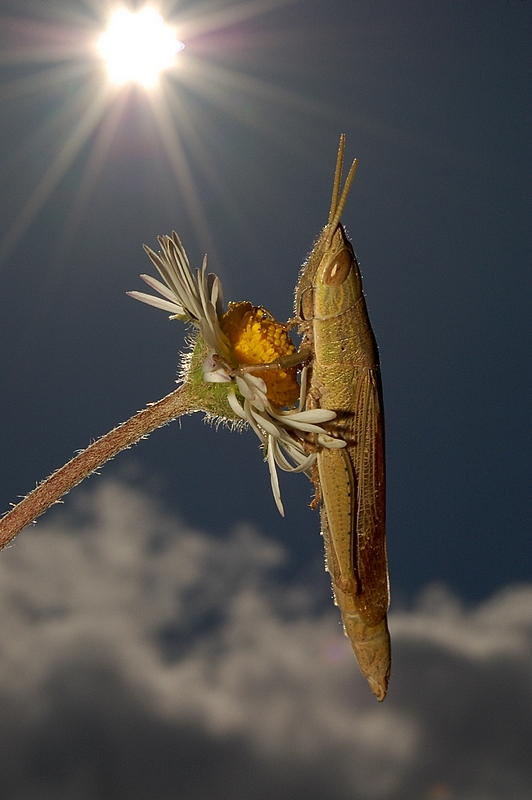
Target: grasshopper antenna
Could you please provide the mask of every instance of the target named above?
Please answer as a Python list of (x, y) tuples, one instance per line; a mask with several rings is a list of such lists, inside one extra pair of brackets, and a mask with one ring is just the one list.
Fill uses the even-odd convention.
[(348, 173), (345, 184), (334, 215), (331, 221), (331, 231), (335, 231), (340, 221), (354, 177), (358, 163), (358, 160), (355, 158)]
[(350, 167), (342, 192), (339, 198), (343, 163), (345, 140), (345, 134), (341, 134), (336, 165), (334, 181), (332, 198), (328, 221), (328, 239), (329, 245), (339, 224), (355, 174), (358, 163), (356, 157)]
[(333, 187), (332, 197), (328, 219), (328, 224), (330, 224), (335, 214), (337, 208), (339, 195), (340, 191), (341, 177), (343, 169), (344, 152), (345, 146), (345, 134), (341, 134), (337, 156)]

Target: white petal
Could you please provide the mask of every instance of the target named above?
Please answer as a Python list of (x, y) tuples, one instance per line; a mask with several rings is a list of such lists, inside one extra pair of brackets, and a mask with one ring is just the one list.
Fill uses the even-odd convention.
[(324, 430), (320, 426), (313, 424), (305, 422), (300, 422), (297, 420), (293, 420), (289, 417), (285, 417), (283, 421), (285, 426), (288, 426), (294, 429), (303, 431), (308, 432), (312, 432), (320, 434), (325, 434)]
[(156, 279), (149, 275), (145, 274), (141, 274), (140, 278), (145, 282), (152, 288), (168, 300), (174, 302), (178, 302), (178, 299), (173, 291)]
[(267, 391), (267, 386), (263, 379), (250, 373), (244, 373), (243, 378), (248, 384), (265, 395)]
[(274, 439), (272, 443), (275, 450), (274, 455), (275, 460), (278, 466), (284, 471), (291, 472), (293, 468), (293, 465), (289, 463), (284, 454), (279, 444), (279, 441)]
[(253, 399), (253, 393), (247, 383), (240, 376), (236, 376), (236, 382), (241, 394), (247, 399)]
[(318, 443), (324, 447), (331, 449), (340, 449), (346, 447), (346, 443), (344, 440), (332, 437), (327, 434), (323, 433), (318, 435)]
[(214, 351), (210, 351), (208, 355), (205, 358), (202, 367), (203, 372), (213, 371), (217, 366), (217, 362), (213, 355), (215, 355)]
[(265, 391), (266, 385), (263, 380), (259, 377), (251, 374), (252, 373), (244, 373), (243, 377), (252, 385), (259, 387), (261, 390)]
[(125, 293), (131, 297), (147, 304), (163, 310), (168, 311), (181, 318), (185, 317), (188, 319), (189, 317), (184, 308), (176, 303), (173, 303), (147, 294), (135, 291), (127, 292)]
[(214, 351), (211, 351), (204, 360), (202, 367), (205, 382), (218, 383), (224, 383), (229, 382), (233, 379), (223, 367), (214, 357)]
[(267, 436), (257, 424), (254, 419), (251, 410), (251, 406), (250, 401), (246, 399), (244, 403), (244, 409), (247, 421), (264, 446), (266, 445), (267, 441)]
[(303, 422), (319, 423), (332, 420), (332, 419), (336, 418), (336, 412), (326, 409), (317, 408), (315, 409), (298, 412), (286, 412), (282, 415), (284, 419), (295, 420)]
[(231, 407), (236, 414), (243, 419), (247, 420), (247, 416), (244, 409), (239, 402), (234, 391), (229, 391), (228, 396), (228, 401)]
[(298, 465), (305, 465), (305, 469), (308, 469), (316, 459), (316, 453), (314, 452), (308, 453), (299, 441), (295, 440), (284, 431), (279, 439), (279, 444)]
[[(304, 455), (294, 448), (280, 440), (274, 440), (275, 454), (275, 459), (278, 466), (283, 470), (287, 472), (296, 473), (302, 472), (307, 473), (312, 466), (316, 459), (316, 455), (312, 453)], [(296, 463), (296, 465), (290, 464), (282, 451), (284, 447), (287, 451), (287, 453)]]
[(251, 406), (251, 412), (256, 422), (271, 436), (278, 438), (280, 434), (280, 430), (272, 421), (267, 418), (265, 414), (260, 414)]
[(300, 394), (296, 413), (301, 413), (305, 405), (306, 400), (307, 380), (308, 367), (304, 366), (301, 372), (300, 381)]
[[(220, 281), (215, 275), (207, 274), (207, 262), (205, 257), (202, 267), (193, 274), (191, 270), (189, 261), (179, 236), (174, 231), (171, 237), (165, 236), (157, 237), (161, 249), (157, 254), (145, 244), (144, 249), (164, 281), (164, 285), (150, 276), (143, 276), (145, 281), (168, 301), (175, 301), (176, 307), (170, 308), (162, 303), (142, 298), (146, 302), (156, 307), (173, 311), (178, 318), (187, 319), (193, 322), (199, 327), (201, 336), (209, 347), (217, 352), (228, 362), (232, 361), (231, 347), (220, 328), (219, 320), (222, 313), (222, 289)], [(141, 299), (136, 292), (137, 299)]]
[(290, 471), (297, 473), (301, 472), (308, 473), (314, 464), (316, 460), (316, 454), (314, 453), (307, 454), (306, 458), (304, 460), (299, 456), (297, 459), (295, 452), (289, 451), (290, 454), (298, 464), (297, 466)]
[(221, 283), (218, 277), (213, 273), (209, 273), (208, 277), (211, 299), (214, 306), (219, 317), (223, 314), (223, 293)]
[(266, 388), (264, 382), (260, 379), (259, 379), (249, 380), (255, 377), (246, 373), (245, 375), (236, 377), (236, 381), (239, 389), (242, 395), (255, 406), (257, 410), (262, 411), (265, 409), (267, 402), (265, 391), (263, 393), (255, 381), (260, 380), (261, 384)]
[(272, 490), (274, 497), (274, 499), (280, 514), (284, 517), (284, 508), (281, 500), (280, 487), (276, 467), (273, 448), (268, 440), (267, 451), (267, 459), (270, 472), (270, 477)]

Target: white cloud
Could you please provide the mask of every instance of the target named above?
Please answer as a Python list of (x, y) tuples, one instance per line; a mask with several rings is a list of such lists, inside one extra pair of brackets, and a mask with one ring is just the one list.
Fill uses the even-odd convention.
[(378, 706), (362, 678), (339, 627), (337, 611), (317, 614), (313, 587), (283, 585), (274, 571), (287, 560), (280, 546), (246, 526), (221, 539), (203, 534), (166, 515), (152, 500), (120, 484), (100, 481), (94, 493), (78, 495), (74, 512), (24, 532), (12, 548), (0, 555), (0, 737), (7, 743), (0, 778), (5, 800), (24, 798), (164, 798), (344, 798), (408, 800), (523, 800), (532, 796), (531, 723), (532, 587), (513, 587), (473, 609), (465, 609), (443, 588), (428, 589), (414, 610), (391, 615), (394, 661), (389, 698)]

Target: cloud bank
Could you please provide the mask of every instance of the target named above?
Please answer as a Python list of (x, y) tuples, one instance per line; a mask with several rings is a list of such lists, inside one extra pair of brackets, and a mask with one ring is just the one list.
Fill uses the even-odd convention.
[(227, 538), (217, 538), (189, 528), (140, 492), (115, 482), (100, 481), (96, 489), (68, 502), (72, 511), (24, 532), (12, 548), (0, 554), (0, 742), (0, 783), (3, 800), (53, 800), (74, 796), (77, 800), (228, 799), (435, 800), (529, 800), (532, 792), (532, 586), (513, 586), (470, 610), (441, 587), (429, 587), (413, 610), (392, 613), (393, 666), (389, 697), (378, 706), (361, 676), (332, 606), (325, 614), (312, 586), (286, 585), (278, 574), (287, 557), (281, 546), (249, 527), (239, 527)]

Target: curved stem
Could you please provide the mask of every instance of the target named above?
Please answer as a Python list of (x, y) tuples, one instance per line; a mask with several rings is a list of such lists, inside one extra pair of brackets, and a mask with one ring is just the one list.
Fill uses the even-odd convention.
[(198, 410), (197, 405), (192, 399), (185, 384), (157, 402), (150, 404), (132, 417), (91, 444), (41, 483), (0, 520), (0, 549), (6, 546), (24, 527), (35, 519), (85, 478), (124, 449), (129, 447), (154, 430), (184, 414)]

